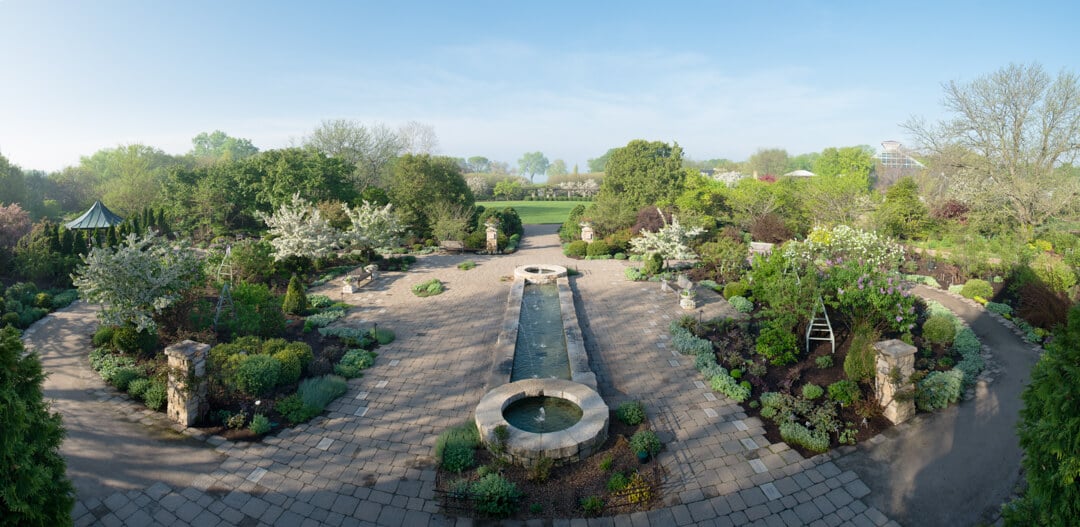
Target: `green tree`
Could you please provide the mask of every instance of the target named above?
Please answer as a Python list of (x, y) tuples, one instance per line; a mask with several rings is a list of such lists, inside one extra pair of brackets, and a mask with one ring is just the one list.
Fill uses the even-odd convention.
[(308, 309), (308, 302), (304, 287), (296, 274), (293, 274), (288, 284), (287, 290), (283, 300), (282, 311), (288, 314), (297, 315), (301, 315)]
[(868, 146), (856, 146), (837, 148), (833, 147), (827, 148), (814, 161), (812, 171), (818, 176), (836, 176), (840, 175), (855, 176), (866, 180), (869, 187), (870, 175), (875, 166), (873, 149)]
[(813, 217), (815, 223), (831, 226), (842, 224), (851, 224), (858, 220), (863, 213), (871, 209), (872, 203), (869, 190), (870, 180), (866, 174), (854, 174), (838, 173), (834, 175), (817, 175), (804, 182), (803, 200), (807, 213)]
[(259, 150), (247, 139), (231, 137), (219, 130), (210, 133), (202, 132), (192, 139), (193, 148), (188, 154), (203, 163), (210, 163), (243, 159), (257, 154)]
[(19, 166), (11, 164), (7, 158), (0, 154), (0, 205), (8, 205), (17, 203), (26, 208), (25, 203), (27, 198), (26, 191), (26, 184), (24, 174), (22, 170)]
[(887, 190), (884, 203), (880, 206), (876, 213), (876, 219), (879, 226), (885, 234), (898, 238), (909, 239), (921, 235), (927, 226), (929, 214), (927, 206), (920, 200), (917, 185), (911, 177), (904, 177)]
[(466, 159), (471, 172), (482, 173), (488, 173), (491, 169), (491, 162), (488, 158), (481, 156), (473, 156)]
[(598, 158), (588, 159), (587, 164), (590, 172), (595, 173), (605, 172), (607, 164), (611, 156), (616, 149), (617, 148), (611, 148)]
[(959, 151), (976, 154), (961, 158), (967, 163), (959, 170), (939, 171), (946, 177), (955, 178), (954, 186), (966, 194), (954, 197), (973, 204), (974, 209), (1001, 210), (1016, 225), (1021, 226), (1030, 237), (1036, 228), (1065, 212), (1071, 212), (1080, 194), (1080, 180), (1068, 177), (1059, 167), (1074, 160), (1080, 152), (1080, 81), (1075, 73), (1063, 71), (1054, 79), (1038, 63), (1027, 65), (1013, 64), (967, 83), (952, 81), (944, 85), (944, 106), (953, 116), (932, 126), (919, 118), (903, 124), (930, 153), (944, 155)]
[(45, 376), (37, 353), (26, 354), (17, 330), (9, 326), (0, 330), (0, 424), (0, 464), (4, 469), (0, 479), (0, 525), (71, 525), (71, 512), (75, 502), (74, 489), (66, 474), (66, 463), (59, 450), (65, 434), (60, 414), (51, 412), (49, 405), (42, 397), (42, 386)]
[(493, 190), (493, 195), (497, 198), (512, 200), (519, 196), (522, 190), (520, 182), (513, 178), (507, 178), (497, 182)]
[(675, 204), (683, 215), (685, 222), (690, 225), (698, 225), (709, 230), (715, 228), (719, 222), (730, 216), (730, 209), (727, 204), (727, 187), (724, 183), (702, 175), (698, 170), (688, 169), (684, 185), (684, 190), (675, 200)]
[(388, 195), (397, 208), (399, 216), (419, 234), (429, 234), (432, 225), (431, 211), (440, 203), (458, 204), (470, 208), (474, 205), (474, 198), (459, 168), (452, 158), (406, 154), (396, 161), (393, 168)]
[(619, 223), (631, 223), (639, 210), (647, 206), (672, 203), (682, 193), (686, 173), (682, 168), (682, 148), (676, 143), (672, 145), (658, 141), (632, 140), (627, 146), (614, 150), (610, 155), (597, 197), (597, 206), (601, 209), (612, 204), (617, 204)]
[(1046, 351), (1032, 370), (1030, 383), (1025, 389), (1022, 396), (1024, 403), (1018, 427), (1021, 445), (1025, 453), (1022, 461), (1028, 484), (1027, 492), (1020, 500), (1007, 507), (1004, 515), (1007, 525), (1072, 525), (1080, 515), (1080, 405), (1074, 404), (1080, 397), (1080, 384), (1076, 383), (1080, 375), (1080, 307), (1074, 306), (1069, 313), (1067, 326), (1047, 345)]
[(560, 176), (568, 174), (566, 163), (561, 159), (557, 159), (548, 166), (546, 173), (549, 179), (553, 176)]
[(518, 160), (519, 172), (522, 176), (528, 174), (530, 183), (533, 182), (535, 174), (545, 174), (550, 164), (548, 160), (541, 152), (527, 152)]
[(183, 166), (183, 161), (167, 154), (159, 149), (140, 144), (133, 144), (100, 150), (92, 155), (81, 159), (80, 165), (91, 177), (95, 183), (94, 192), (112, 209), (124, 217), (140, 210), (149, 204), (157, 202), (161, 196), (162, 186), (168, 172), (172, 167)]
[(788, 172), (789, 164), (789, 158), (786, 150), (773, 148), (775, 149), (759, 149), (750, 157), (746, 163), (746, 171), (760, 177), (768, 175), (775, 176), (780, 176)]

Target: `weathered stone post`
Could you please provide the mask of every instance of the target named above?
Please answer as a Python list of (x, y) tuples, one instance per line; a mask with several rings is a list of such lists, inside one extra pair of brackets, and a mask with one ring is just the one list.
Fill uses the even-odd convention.
[(590, 222), (580, 222), (581, 232), (581, 238), (583, 241), (591, 243), (594, 240), (595, 234), (594, 230)]
[(166, 347), (165, 353), (168, 359), (169, 374), (168, 379), (168, 399), (167, 414), (169, 418), (184, 426), (191, 426), (201, 418), (207, 409), (206, 398), (207, 389), (206, 378), (206, 359), (211, 346), (188, 340)]
[(488, 252), (493, 254), (498, 252), (498, 230), (496, 222), (485, 222), (487, 241), (486, 248)]
[(912, 395), (913, 387), (910, 378), (914, 370), (914, 358), (917, 348), (899, 340), (893, 339), (873, 344), (877, 353), (875, 387), (880, 402), (884, 408), (884, 416), (896, 425), (912, 417), (916, 411)]

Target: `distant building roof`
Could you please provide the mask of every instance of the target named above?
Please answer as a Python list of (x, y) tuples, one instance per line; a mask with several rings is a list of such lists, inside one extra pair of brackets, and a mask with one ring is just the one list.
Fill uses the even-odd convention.
[(65, 227), (69, 229), (94, 229), (111, 227), (122, 222), (124, 219), (112, 212), (99, 201), (96, 201), (88, 211), (75, 220), (67, 223)]
[(812, 172), (801, 169), (784, 174), (784, 176), (799, 177), (811, 177), (817, 175)]
[(882, 166), (896, 168), (924, 168), (923, 164), (904, 152), (903, 145), (899, 142), (890, 140), (881, 142), (883, 151), (872, 157), (880, 162)]

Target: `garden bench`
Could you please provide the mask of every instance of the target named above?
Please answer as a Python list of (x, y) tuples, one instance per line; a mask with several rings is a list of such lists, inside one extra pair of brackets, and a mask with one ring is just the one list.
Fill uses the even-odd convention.
[(377, 271), (378, 267), (375, 265), (369, 265), (362, 268), (358, 268), (347, 274), (343, 279), (344, 284), (343, 289), (343, 293), (354, 293), (362, 286), (364, 281), (373, 281), (377, 276)]
[(439, 242), (440, 249), (447, 251), (456, 251), (460, 253), (464, 252), (465, 248), (463, 241), (453, 240), (443, 240)]

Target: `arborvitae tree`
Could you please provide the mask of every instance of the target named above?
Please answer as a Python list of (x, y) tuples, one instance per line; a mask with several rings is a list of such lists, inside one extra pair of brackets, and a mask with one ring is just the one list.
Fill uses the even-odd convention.
[(293, 274), (288, 285), (282, 308), (285, 313), (296, 315), (300, 315), (304, 313), (308, 307), (308, 303), (304, 289), (297, 275)]
[(152, 210), (148, 207), (144, 207), (141, 213), (142, 223), (146, 228), (153, 227), (153, 219)]
[(52, 253), (60, 253), (62, 249), (62, 244), (59, 225), (55, 224), (50, 224), (48, 232), (49, 233), (50, 249)]
[(132, 215), (129, 221), (130, 225), (130, 232), (134, 232), (138, 235), (144, 231), (144, 228), (140, 219), (139, 215)]
[(74, 231), (73, 236), (73, 248), (72, 253), (73, 255), (80, 254), (85, 254), (87, 250), (86, 244), (87, 243), (83, 228)]
[(43, 399), (41, 386), (45, 377), (37, 353), (24, 354), (24, 349), (17, 330), (9, 326), (0, 331), (0, 424), (0, 476), (0, 525), (68, 525), (72, 523), (71, 513), (74, 502), (74, 488), (66, 474), (66, 463), (59, 450), (64, 434), (60, 415), (49, 411), (49, 405)]
[(74, 250), (74, 235), (72, 230), (64, 228), (61, 232), (61, 253), (65, 255), (72, 255)]
[(1021, 445), (1025, 452), (1023, 459), (1028, 487), (1026, 495), (1005, 508), (1006, 525), (1074, 525), (1080, 515), (1080, 407), (1077, 403), (1080, 398), (1080, 322), (1080, 306), (1074, 306), (1069, 313), (1067, 327), (1060, 331), (1046, 347), (1046, 351), (1031, 372), (1031, 381), (1023, 393), (1024, 407), (1021, 411), (1021, 421), (1018, 426)]
[(161, 235), (167, 235), (171, 234), (171, 228), (168, 223), (166, 219), (165, 212), (165, 208), (159, 208), (158, 212), (155, 225), (159, 228)]
[(116, 247), (118, 244), (118, 239), (116, 230), (115, 226), (107, 228), (106, 245), (109, 247)]

